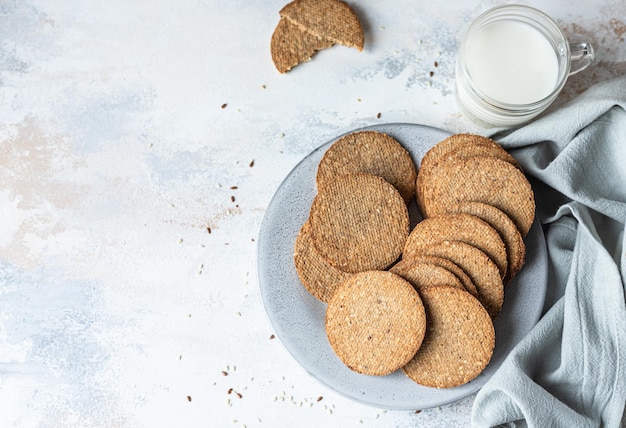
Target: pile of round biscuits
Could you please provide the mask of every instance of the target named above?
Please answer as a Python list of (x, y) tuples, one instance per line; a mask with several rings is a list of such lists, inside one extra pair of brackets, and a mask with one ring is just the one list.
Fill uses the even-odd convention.
[[(345, 135), (332, 144), (320, 161), (316, 178), (317, 192), (306, 223), (302, 227), (295, 242), (294, 261), (297, 273), (304, 286), (313, 296), (326, 303), (325, 329), (332, 349), (347, 367), (359, 373), (382, 376), (400, 369), (412, 380), (424, 386), (446, 388), (462, 385), (477, 377), (490, 361), (495, 345), (494, 320), (502, 308), (505, 286), (523, 266), (525, 255), (524, 237), (533, 223), (535, 207), (533, 192), (518, 163), (494, 141), (477, 135), (462, 134), (452, 135), (431, 148), (421, 161), (419, 175), (408, 151), (392, 136), (372, 131), (360, 131)], [(409, 207), (415, 196), (423, 219), (410, 230)]]

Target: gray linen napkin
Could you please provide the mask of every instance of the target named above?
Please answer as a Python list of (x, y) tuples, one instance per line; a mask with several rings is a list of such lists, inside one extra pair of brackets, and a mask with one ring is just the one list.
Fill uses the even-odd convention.
[(626, 76), (594, 86), (566, 105), (519, 129), (491, 135), (517, 158), (532, 181), (537, 199), (537, 214), (543, 226), (548, 247), (549, 267), (548, 291), (543, 316), (535, 328), (514, 349), (499, 369), (476, 396), (472, 412), (472, 426), (485, 427), (508, 423), (512, 426), (547, 427), (616, 427), (620, 425), (626, 400), (626, 306), (625, 302), (626, 260)]

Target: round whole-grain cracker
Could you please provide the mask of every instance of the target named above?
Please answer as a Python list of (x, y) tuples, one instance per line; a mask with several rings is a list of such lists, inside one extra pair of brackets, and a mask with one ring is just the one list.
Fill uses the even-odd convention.
[(491, 359), (495, 345), (495, 331), (491, 318), (479, 302), (467, 292), (452, 287), (434, 286), (419, 290), (425, 308), (428, 321), (426, 334), (420, 348), (408, 364), (403, 367), (404, 373), (414, 381), (421, 385), (438, 388), (449, 388), (462, 385), (472, 380), (482, 372)]
[(414, 198), (417, 172), (413, 160), (409, 152), (394, 138), (384, 133), (373, 131), (358, 131), (343, 136), (331, 145), (322, 158), (317, 169), (316, 182), (318, 189), (334, 179), (337, 175), (349, 173), (367, 173), (380, 176), (396, 187), (407, 203)]
[(423, 200), (426, 217), (445, 213), (448, 207), (464, 201), (481, 202), (494, 206), (504, 212), (514, 221), (522, 236), (526, 236), (533, 222), (535, 214), (535, 207), (534, 194), (529, 182), (522, 172), (509, 163), (493, 157), (474, 157), (466, 159), (451, 160), (441, 165), (429, 179), (427, 188), (422, 190), (421, 196)]
[(477, 298), (483, 305), (491, 317), (495, 318), (501, 310), (504, 299), (504, 289), (503, 282), (497, 267), (493, 262), (485, 253), (469, 244), (457, 241), (446, 241), (438, 244), (427, 247), (422, 250), (422, 254), (446, 258), (461, 267), (464, 271), (471, 279), (477, 290), (478, 294)]
[(325, 318), (325, 327), (329, 342), (336, 354), (348, 368), (356, 372), (371, 375), (381, 376), (389, 374), (404, 366), (413, 357), (420, 346), (424, 337), (426, 325), (426, 319), (423, 305), (417, 292), (410, 283), (395, 274), (385, 271), (369, 271), (354, 274), (339, 287), (329, 301)]
[(462, 268), (457, 265), (447, 258), (423, 255), (414, 255), (409, 258), (405, 258), (403, 254), (403, 261), (407, 261), (408, 263), (419, 262), (433, 264), (441, 267), (453, 273), (460, 281), (466, 291), (467, 291), (475, 297), (479, 296), (477, 290), (471, 279)]
[(419, 254), (421, 249), (444, 241), (458, 241), (465, 242), (478, 248), (489, 256), (498, 268), (503, 279), (507, 272), (507, 257), (506, 248), (498, 232), (486, 222), (475, 216), (464, 213), (447, 213), (426, 218), (415, 226), (407, 240), (403, 252), (403, 257), (410, 258), (412, 254)]
[(428, 188), (431, 176), (438, 173), (437, 169), (448, 161), (462, 159), (479, 156), (486, 157), (494, 157), (509, 163), (517, 168), (521, 168), (516, 159), (512, 156), (497, 143), (491, 139), (479, 135), (469, 134), (456, 134), (448, 137), (429, 149), (422, 159), (420, 165), (420, 172), (417, 178), (416, 191), (418, 206), (423, 215), (427, 217), (422, 194)]
[(309, 220), (316, 249), (327, 261), (340, 270), (353, 273), (369, 270), (385, 269), (399, 258), (409, 231), (409, 219), (407, 206), (397, 190), (383, 178), (368, 174), (346, 174), (340, 176), (320, 189), (315, 197), (311, 207)]
[(350, 274), (342, 271), (334, 267), (323, 258), (315, 248), (311, 232), (310, 224), (307, 221), (301, 228), (295, 241), (294, 254), (294, 262), (297, 274), (305, 288), (314, 296), (318, 299), (327, 303), (330, 298), (336, 289)]
[(478, 202), (463, 202), (458, 204), (449, 206), (447, 212), (464, 213), (476, 216), (488, 223), (497, 230), (501, 237), (507, 250), (508, 264), (507, 274), (504, 280), (505, 284), (509, 282), (523, 266), (525, 261), (525, 244), (521, 234), (513, 222), (504, 212), (493, 206)]
[(411, 283), (418, 291), (422, 288), (437, 285), (444, 285), (459, 288), (465, 290), (464, 286), (458, 278), (450, 271), (438, 265), (420, 261), (416, 261), (403, 259), (392, 267), (388, 272), (395, 273)]

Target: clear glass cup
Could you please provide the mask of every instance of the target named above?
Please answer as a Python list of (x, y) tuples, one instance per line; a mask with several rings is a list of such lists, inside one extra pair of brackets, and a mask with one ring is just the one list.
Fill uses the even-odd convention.
[[(506, 5), (490, 9), (474, 20), (461, 41), (457, 56), (456, 73), (456, 94), (459, 107), (462, 113), (471, 120), (484, 127), (512, 127), (529, 121), (545, 110), (556, 98), (564, 86), (568, 77), (585, 69), (594, 61), (594, 49), (588, 41), (570, 43), (561, 29), (550, 17), (535, 8), (519, 5)], [(545, 90), (538, 92), (543, 85)], [(531, 97), (536, 92), (536, 98)]]

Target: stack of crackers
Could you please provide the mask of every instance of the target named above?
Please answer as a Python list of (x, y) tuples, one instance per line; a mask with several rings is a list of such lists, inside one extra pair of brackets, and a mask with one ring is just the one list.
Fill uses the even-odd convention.
[[(368, 375), (383, 376), (400, 369), (416, 383), (429, 387), (448, 388), (465, 384), (480, 374), (490, 361), (495, 345), (494, 321), (503, 306), (505, 287), (523, 266), (525, 257), (524, 239), (534, 220), (535, 209), (534, 196), (529, 183), (516, 160), (494, 141), (477, 135), (461, 134), (450, 136), (430, 149), (421, 161), (419, 173), (408, 151), (392, 136), (373, 131), (360, 131), (345, 135), (333, 143), (320, 161), (316, 178), (317, 191), (307, 222), (302, 226), (295, 243), (294, 261), (297, 273), (305, 288), (314, 296), (327, 304), (325, 326), (329, 343), (341, 361), (351, 370)], [(415, 197), (423, 219), (410, 230), (409, 207)]]

